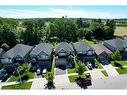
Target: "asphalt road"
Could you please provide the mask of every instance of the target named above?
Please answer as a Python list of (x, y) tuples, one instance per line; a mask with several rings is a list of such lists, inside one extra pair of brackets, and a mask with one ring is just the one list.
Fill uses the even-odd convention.
[(109, 77), (101, 79), (92, 80), (92, 86), (89, 86), (88, 89), (127, 89), (127, 74), (123, 74), (125, 75), (113, 76), (115, 77)]

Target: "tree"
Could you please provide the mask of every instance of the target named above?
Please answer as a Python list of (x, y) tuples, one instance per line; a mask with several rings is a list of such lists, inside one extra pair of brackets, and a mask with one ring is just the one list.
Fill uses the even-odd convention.
[(28, 80), (29, 79), (29, 75), (28, 74), (30, 70), (30, 64), (26, 63), (23, 64), (17, 68), (17, 69), (19, 73), (19, 78), (21, 73), (21, 80)]
[(48, 82), (48, 84), (52, 84), (51, 85), (53, 84), (54, 74), (51, 72), (47, 72), (45, 76), (45, 77)]
[(80, 78), (81, 76), (86, 70), (85, 64), (83, 64), (80, 60), (79, 62), (78, 60), (77, 65), (75, 70), (76, 72), (79, 76)]
[(2, 48), (6, 51), (10, 48), (6, 43), (4, 43), (1, 45), (1, 49)]
[(77, 27), (79, 28), (83, 27), (83, 23), (81, 18), (78, 18), (76, 21)]
[(93, 31), (93, 35), (98, 39), (99, 38), (103, 38), (104, 34), (103, 30), (104, 32), (104, 25), (103, 24), (98, 22), (92, 21), (90, 25), (90, 29)]
[(14, 31), (14, 29), (11, 25), (5, 24), (3, 25), (2, 26), (0, 32), (0, 44), (3, 45), (1, 44), (6, 43), (7, 44), (11, 47), (15, 46), (17, 42), (16, 39), (16, 34), (12, 31)]
[(117, 61), (121, 60), (121, 58), (120, 51), (118, 50), (116, 50), (116, 51), (112, 53), (111, 57), (114, 62), (115, 64), (116, 62)]
[[(59, 41), (73, 41), (77, 40), (76, 32), (77, 30), (75, 22), (73, 20), (66, 18), (57, 18), (59, 19), (55, 19), (54, 23), (53, 21), (54, 25), (56, 32), (55, 32), (57, 37), (61, 40)], [(51, 31), (52, 34), (52, 29), (50, 29)]]

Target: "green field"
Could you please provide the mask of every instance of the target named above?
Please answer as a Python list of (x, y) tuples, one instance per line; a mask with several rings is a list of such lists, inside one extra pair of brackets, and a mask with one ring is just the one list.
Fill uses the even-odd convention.
[[(72, 76), (68, 76), (70, 82), (75, 82), (75, 80), (80, 76), (76, 75), (70, 75)], [(87, 77), (85, 76), (90, 74), (88, 73), (86, 74), (84, 74), (80, 77), (84, 78)]]
[[(16, 76), (12, 75), (10, 79), (9, 78), (8, 82), (18, 81), (19, 80), (19, 76)], [(35, 74), (34, 72), (29, 72), (28, 77), (29, 75), (29, 79), (33, 79)]]
[(94, 44), (95, 43), (91, 40), (82, 39), (84, 40), (82, 41), (85, 41), (89, 46), (90, 44), (90, 46)]
[(127, 68), (122, 69), (118, 68), (115, 70), (120, 74), (127, 74)]
[(18, 90), (23, 89), (30, 89), (32, 84), (32, 82), (29, 82), (25, 83), (12, 85), (4, 86), (3, 85), (1, 89), (4, 90), (13, 90), (20, 89)]
[(119, 27), (117, 26), (115, 30), (115, 31), (114, 35), (117, 36), (123, 36), (127, 35), (127, 27)]
[[(123, 61), (117, 61), (117, 63), (123, 66), (127, 66), (127, 62)], [(112, 66), (116, 67), (113, 61), (111, 62)]]
[(101, 71), (107, 78), (108, 76), (108, 75), (106, 71), (104, 70), (105, 71)]

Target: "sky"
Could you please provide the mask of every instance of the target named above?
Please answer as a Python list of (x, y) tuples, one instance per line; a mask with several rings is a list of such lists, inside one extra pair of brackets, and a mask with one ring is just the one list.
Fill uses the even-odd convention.
[(116, 18), (127, 18), (127, 6), (0, 6), (0, 17), (9, 18), (58, 18), (66, 15), (69, 18), (111, 18), (109, 19)]

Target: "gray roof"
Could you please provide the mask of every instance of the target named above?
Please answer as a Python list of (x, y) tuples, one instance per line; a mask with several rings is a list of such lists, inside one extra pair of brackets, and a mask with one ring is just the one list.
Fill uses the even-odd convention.
[(126, 47), (126, 43), (121, 39), (117, 38), (116, 39), (108, 40), (104, 42), (115, 48), (122, 48)]
[(125, 45), (126, 48), (127, 46), (127, 39), (122, 40), (124, 41)]
[(96, 44), (92, 46), (94, 49), (96, 54), (99, 55), (104, 52), (108, 53), (106, 54), (111, 54), (112, 52), (102, 44)]
[(62, 42), (56, 46), (55, 51), (56, 54), (60, 52), (58, 51), (61, 51), (63, 49), (68, 53), (72, 53), (74, 50), (71, 44), (70, 44), (66, 42)]
[(37, 45), (36, 45), (34, 49), (31, 51), (30, 55), (36, 55), (36, 56), (40, 54), (42, 52), (46, 53), (47, 55), (51, 55), (51, 53), (53, 49), (53, 45), (48, 43), (41, 43)]
[(85, 42), (84, 41), (80, 41), (78, 42), (77, 42), (73, 44), (76, 51), (77, 52), (81, 52), (85, 53), (90, 50), (94, 50), (93, 51), (95, 50)]
[(0, 49), (0, 54), (3, 53), (4, 50), (1, 48)]
[(32, 49), (32, 46), (25, 45), (21, 44), (17, 44), (17, 45), (6, 52), (2, 55), (2, 58), (13, 58), (17, 56), (24, 58), (28, 52)]

